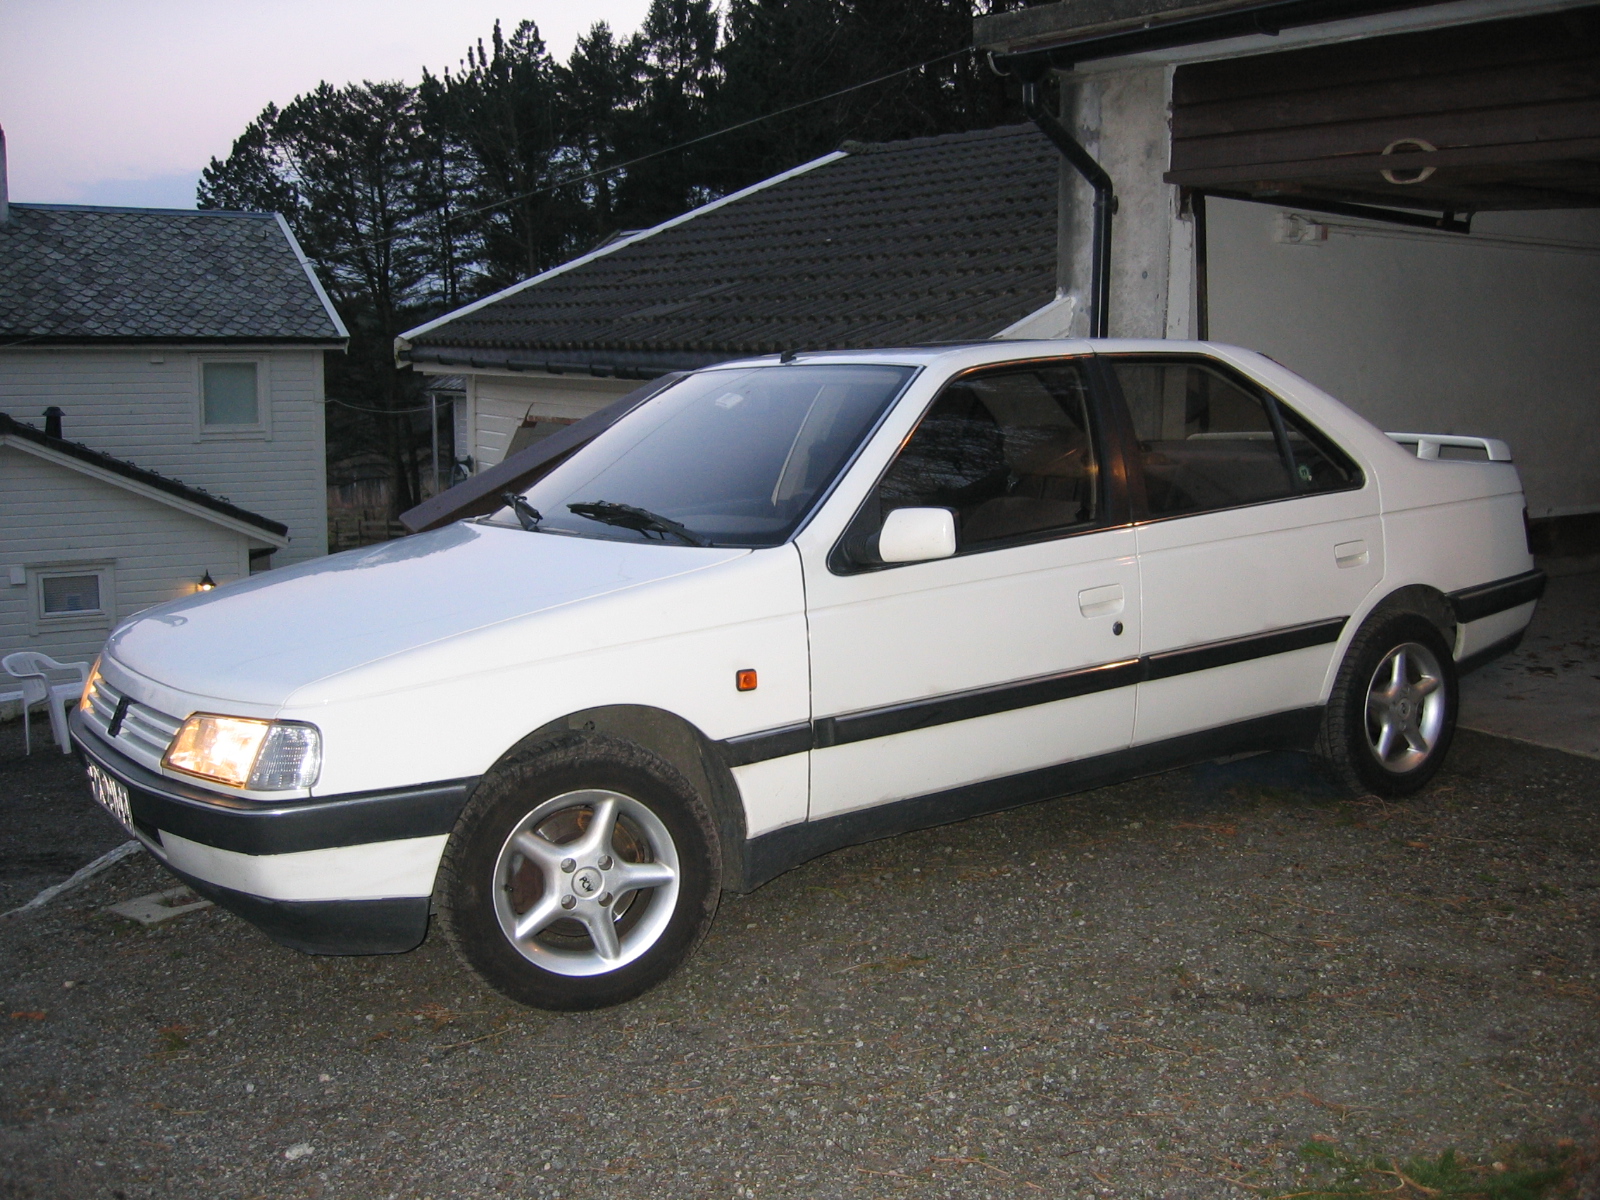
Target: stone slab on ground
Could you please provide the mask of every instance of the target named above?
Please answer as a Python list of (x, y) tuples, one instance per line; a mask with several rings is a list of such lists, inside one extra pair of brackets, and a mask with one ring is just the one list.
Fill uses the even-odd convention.
[(1547, 564), (1552, 578), (1520, 648), (1462, 680), (1461, 727), (1600, 759), (1600, 564), (1583, 563), (1588, 569), (1568, 574), (1559, 563)]

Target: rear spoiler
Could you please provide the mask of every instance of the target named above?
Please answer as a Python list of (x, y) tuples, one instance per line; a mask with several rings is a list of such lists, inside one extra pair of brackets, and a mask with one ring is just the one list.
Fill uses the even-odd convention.
[(1440, 458), (1440, 449), (1447, 447), (1479, 450), (1484, 453), (1489, 462), (1512, 462), (1512, 451), (1507, 443), (1498, 439), (1458, 435), (1449, 435), (1388, 432), (1385, 436), (1402, 445), (1415, 445), (1417, 459), (1435, 460)]
[(657, 378), (556, 433), (535, 442), (510, 457), (400, 514), (399, 519), (409, 533), (423, 532), (470, 517), (488, 514), (504, 506), (503, 492), (524, 490), (564, 459), (635, 408), (683, 377), (688, 372), (672, 372)]

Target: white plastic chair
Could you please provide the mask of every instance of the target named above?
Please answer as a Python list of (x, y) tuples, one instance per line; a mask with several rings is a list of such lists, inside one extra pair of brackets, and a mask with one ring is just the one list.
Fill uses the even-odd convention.
[[(53, 735), (63, 754), (70, 754), (71, 747), (67, 724), (68, 707), (77, 701), (88, 678), (91, 664), (85, 662), (61, 663), (40, 652), (19, 651), (0, 659), (0, 668), (20, 683), (26, 752), (31, 754), (30, 706), (42, 701), (46, 703)], [(78, 676), (77, 683), (52, 683), (48, 674), (52, 672), (74, 671)], [(17, 693), (7, 692), (6, 698), (17, 698)]]

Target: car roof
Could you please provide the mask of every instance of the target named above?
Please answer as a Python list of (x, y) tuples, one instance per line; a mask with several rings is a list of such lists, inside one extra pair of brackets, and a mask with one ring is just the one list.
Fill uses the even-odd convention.
[(706, 371), (786, 364), (820, 363), (966, 367), (1041, 357), (1055, 357), (1096, 353), (1211, 353), (1224, 348), (1215, 343), (1161, 339), (1032, 339), (1028, 340), (990, 340), (865, 349), (794, 350), (784, 356), (770, 355), (727, 361), (700, 369)]

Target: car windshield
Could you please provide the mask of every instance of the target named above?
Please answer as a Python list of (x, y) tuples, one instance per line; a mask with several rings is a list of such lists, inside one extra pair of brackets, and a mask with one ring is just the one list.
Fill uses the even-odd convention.
[(524, 502), (493, 514), (490, 521), (540, 532), (669, 544), (756, 547), (778, 545), (789, 538), (916, 370), (896, 365), (788, 364), (744, 369), (716, 369), (689, 376), (646, 402), (588, 443), (522, 494)]

